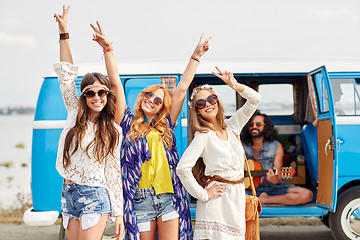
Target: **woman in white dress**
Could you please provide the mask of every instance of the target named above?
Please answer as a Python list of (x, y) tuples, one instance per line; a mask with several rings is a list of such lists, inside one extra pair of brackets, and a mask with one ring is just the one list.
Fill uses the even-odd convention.
[[(194, 235), (194, 239), (245, 239), (245, 191), (243, 182), (244, 174), (244, 151), (238, 137), (242, 129), (259, 105), (262, 96), (254, 90), (237, 82), (232, 73), (227, 71), (223, 72), (217, 68), (220, 74), (212, 73), (221, 79), (230, 87), (248, 101), (229, 119), (225, 120), (224, 115), (224, 109), (214, 90), (208, 84), (195, 88), (190, 99), (191, 120), (190, 133), (192, 141), (181, 158), (177, 168), (177, 173), (184, 186), (192, 196), (198, 199), (196, 209), (196, 217)], [(204, 169), (202, 178), (198, 158), (202, 157)]]

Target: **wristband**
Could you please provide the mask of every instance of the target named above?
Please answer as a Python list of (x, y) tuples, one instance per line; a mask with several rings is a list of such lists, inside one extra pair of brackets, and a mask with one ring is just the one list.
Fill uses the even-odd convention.
[(69, 38), (69, 33), (60, 33), (60, 40), (70, 39)]
[(191, 59), (192, 59), (200, 63), (200, 60), (194, 56), (192, 54)]
[(103, 52), (104, 54), (108, 52), (112, 52), (113, 51), (113, 47), (111, 46), (108, 48), (103, 48)]

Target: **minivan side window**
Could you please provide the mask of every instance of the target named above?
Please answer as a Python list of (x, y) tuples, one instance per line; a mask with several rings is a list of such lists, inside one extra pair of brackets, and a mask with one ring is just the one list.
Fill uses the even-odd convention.
[(336, 114), (339, 116), (360, 115), (360, 79), (348, 78), (333, 78), (335, 79), (330, 79), (333, 96), (335, 109)]
[(227, 85), (211, 85), (211, 86), (216, 92), (223, 105), (224, 109), (224, 113), (226, 117), (229, 117), (233, 115), (236, 111), (236, 92), (231, 88)]
[(335, 110), (336, 115), (341, 116), (360, 115), (360, 95), (359, 97), (360, 89), (360, 79), (348, 78), (335, 78), (331, 79), (330, 78), (332, 92), (333, 94)]
[(262, 98), (259, 108), (260, 110), (268, 115), (292, 115), (294, 112), (294, 103), (293, 88), (292, 84), (281, 83), (283, 84), (263, 84), (259, 85), (258, 91)]

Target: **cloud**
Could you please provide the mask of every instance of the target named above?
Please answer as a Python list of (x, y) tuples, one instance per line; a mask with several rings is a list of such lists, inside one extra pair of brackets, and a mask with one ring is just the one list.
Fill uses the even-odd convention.
[(34, 48), (35, 46), (35, 39), (33, 36), (27, 35), (13, 35), (5, 33), (1, 33), (0, 31), (0, 48), (7, 48), (11, 47), (22, 48)]

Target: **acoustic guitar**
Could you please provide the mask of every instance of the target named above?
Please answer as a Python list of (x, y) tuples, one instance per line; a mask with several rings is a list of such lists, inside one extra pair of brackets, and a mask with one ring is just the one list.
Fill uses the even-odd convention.
[[(262, 176), (266, 176), (268, 170), (262, 170), (262, 166), (260, 162), (256, 161), (257, 160), (248, 159), (248, 162), (252, 177), (253, 177), (253, 182), (256, 189), (259, 186), (261, 179)], [(285, 167), (283, 168), (274, 170), (275, 175), (281, 175), (284, 179), (291, 178), (295, 175), (296, 172), (294, 168), (289, 167)], [(244, 178), (245, 189), (249, 189), (251, 188), (250, 183), (250, 181), (247, 169), (245, 168), (245, 180)]]

